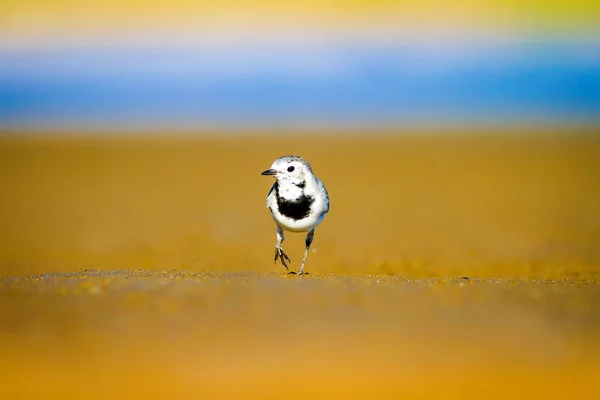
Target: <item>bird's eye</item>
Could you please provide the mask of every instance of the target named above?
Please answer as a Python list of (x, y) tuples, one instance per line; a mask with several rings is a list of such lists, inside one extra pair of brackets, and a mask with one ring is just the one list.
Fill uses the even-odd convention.
[(289, 166), (287, 170), (289, 172), (293, 172), (295, 168), (294, 166)]

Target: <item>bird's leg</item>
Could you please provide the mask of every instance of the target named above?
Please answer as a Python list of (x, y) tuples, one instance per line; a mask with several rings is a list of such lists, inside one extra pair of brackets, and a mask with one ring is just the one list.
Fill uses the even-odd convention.
[(277, 225), (277, 245), (276, 243), (274, 262), (276, 263), (279, 258), (281, 262), (285, 268), (289, 271), (289, 269), (286, 263), (286, 260), (291, 263), (291, 261), (281, 246), (281, 245), (284, 240), (284, 235), (283, 231), (279, 225)]
[(300, 275), (304, 274), (304, 268), (307, 257), (311, 243), (312, 243), (314, 236), (314, 228), (307, 234), (305, 242), (306, 243), (306, 247), (303, 260), (300, 268), (297, 274)]

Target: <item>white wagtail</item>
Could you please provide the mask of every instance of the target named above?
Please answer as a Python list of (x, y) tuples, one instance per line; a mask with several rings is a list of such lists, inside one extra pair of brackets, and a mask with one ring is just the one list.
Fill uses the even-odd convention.
[(329, 199), (327, 191), (324, 185), (313, 173), (309, 163), (301, 157), (291, 155), (281, 157), (274, 161), (270, 169), (266, 170), (261, 174), (274, 176), (276, 181), (271, 188), (267, 196), (266, 205), (270, 211), (277, 226), (277, 242), (275, 250), (275, 263), (279, 258), (284, 267), (289, 271), (286, 261), (291, 262), (281, 245), (284, 240), (284, 230), (292, 232), (308, 232), (305, 242), (306, 246), (304, 257), (300, 268), (296, 274), (302, 275), (310, 246), (313, 240), (315, 228), (321, 223), (329, 209)]

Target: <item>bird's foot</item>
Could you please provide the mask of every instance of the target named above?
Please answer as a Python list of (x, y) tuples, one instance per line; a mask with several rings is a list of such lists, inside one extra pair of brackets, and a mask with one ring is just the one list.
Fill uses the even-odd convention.
[(274, 262), (276, 263), (278, 259), (279, 259), (284, 267), (289, 271), (289, 269), (286, 263), (286, 261), (290, 263), (291, 263), (291, 261), (285, 252), (282, 247), (276, 247), (275, 249), (275, 253)]
[(304, 271), (304, 269), (302, 268), (297, 272), (293, 271), (289, 271), (289, 274), (298, 275), (308, 275), (309, 273)]

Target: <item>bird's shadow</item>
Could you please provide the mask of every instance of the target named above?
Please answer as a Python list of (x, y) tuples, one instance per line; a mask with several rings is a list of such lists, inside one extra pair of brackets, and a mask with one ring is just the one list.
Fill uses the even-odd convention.
[[(290, 271), (286, 274), (291, 275), (298, 275), (298, 273), (294, 271)], [(299, 276), (304, 275), (309, 275), (309, 272), (304, 272), (304, 273)]]

